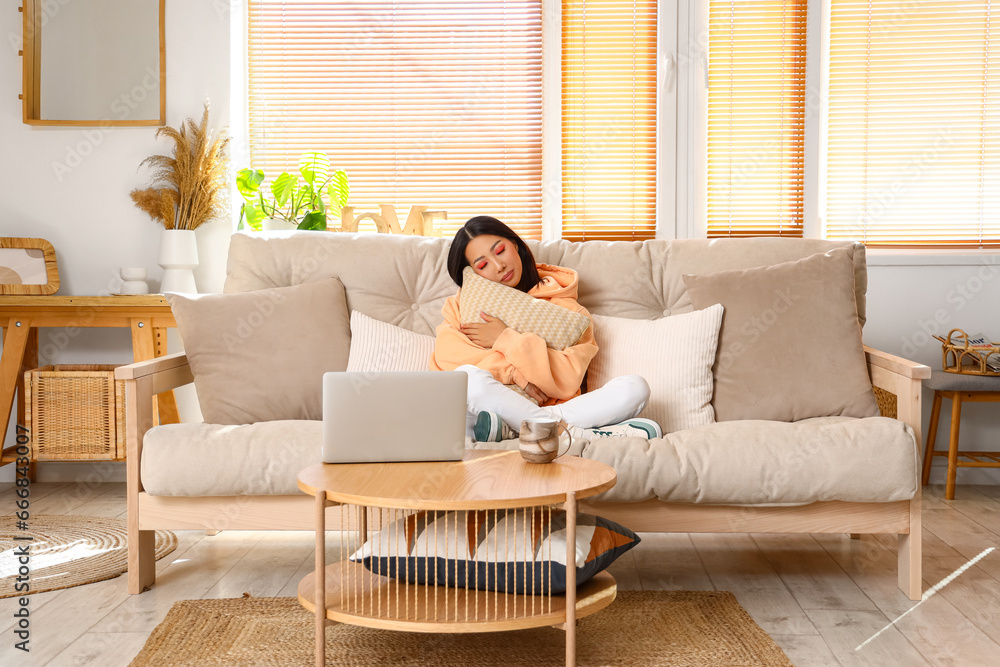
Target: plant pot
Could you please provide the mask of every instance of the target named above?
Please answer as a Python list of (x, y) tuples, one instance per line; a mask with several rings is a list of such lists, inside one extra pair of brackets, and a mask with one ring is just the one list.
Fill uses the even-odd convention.
[(293, 230), (297, 229), (297, 223), (278, 218), (269, 218), (262, 221), (262, 231), (270, 231)]
[(165, 230), (161, 231), (161, 245), (158, 263), (164, 270), (160, 289), (161, 293), (173, 292), (190, 293), (198, 293), (193, 272), (193, 268), (197, 266), (199, 261), (195, 232), (191, 230)]

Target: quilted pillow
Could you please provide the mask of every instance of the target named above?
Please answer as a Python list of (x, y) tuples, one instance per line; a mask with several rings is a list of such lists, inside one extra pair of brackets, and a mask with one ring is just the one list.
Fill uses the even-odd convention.
[[(564, 510), (530, 508), (495, 511), (418, 512), (394, 522), (374, 534), (349, 560), (362, 562), (366, 568), (379, 575), (402, 578), (411, 583), (446, 585), (450, 587), (507, 592), (543, 594), (560, 594), (566, 591), (566, 516)], [(605, 569), (641, 540), (636, 534), (615, 522), (594, 515), (578, 514), (575, 565), (578, 585)]]
[(352, 311), (350, 317), (351, 342), (346, 371), (351, 372), (383, 372), (426, 371), (429, 367), (429, 361), (435, 347), (435, 337), (415, 332), (384, 322), (372, 318), (357, 311)]
[(506, 325), (521, 333), (534, 333), (544, 339), (548, 347), (561, 350), (576, 343), (590, 325), (590, 318), (584, 314), (576, 313), (541, 299), (536, 298), (516, 289), (482, 278), (470, 266), (463, 270), (463, 281), (459, 301), (461, 324), (482, 322), (479, 312), (484, 312), (503, 321)]

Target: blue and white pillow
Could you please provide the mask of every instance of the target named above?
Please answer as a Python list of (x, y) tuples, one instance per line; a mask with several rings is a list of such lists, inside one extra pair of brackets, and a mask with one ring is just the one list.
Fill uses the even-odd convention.
[[(394, 522), (374, 534), (349, 560), (359, 562), (376, 574), (403, 579), (411, 583), (445, 585), (453, 587), (516, 593), (560, 594), (566, 591), (567, 540), (565, 511), (537, 507), (528, 509), (442, 512), (421, 511)], [(640, 541), (634, 532), (612, 521), (593, 515), (581, 514), (577, 516), (576, 556), (575, 561), (577, 584), (581, 584), (603, 570)]]

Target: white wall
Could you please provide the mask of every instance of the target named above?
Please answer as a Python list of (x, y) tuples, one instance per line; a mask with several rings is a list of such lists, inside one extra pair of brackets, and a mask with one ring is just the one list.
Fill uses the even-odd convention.
[[(21, 123), (21, 108), (11, 93), (0, 108), (0, 236), (38, 236), (50, 240), (57, 250), (63, 294), (103, 294), (119, 287), (114, 269), (124, 266), (148, 266), (154, 290), (161, 271), (156, 265), (158, 228), (129, 201), (128, 191), (145, 184), (147, 176), (135, 172), (141, 159), (168, 148), (167, 141), (154, 141), (152, 128), (118, 128), (106, 134), (99, 130), (31, 128)], [(875, 347), (940, 368), (940, 346), (923, 331), (933, 329), (935, 315), (945, 323), (935, 325), (944, 334), (954, 325), (1000, 337), (1000, 255), (994, 254), (927, 265), (921, 260), (870, 258), (866, 343)], [(199, 117), (203, 98), (210, 96), (215, 127), (230, 116), (230, 54), (229, 1), (171, 0), (166, 4), (168, 124), (176, 126), (186, 117)], [(42, 363), (126, 363), (132, 359), (126, 330), (86, 330), (67, 342), (57, 330), (43, 330), (40, 340)], [(227, 223), (220, 221), (198, 231), (202, 264), (197, 274), (201, 291), (221, 290), (228, 237)], [(982, 404), (963, 407), (962, 449), (1000, 449), (1000, 405)], [(15, 44), (20, 34), (19, 12), (1, 12), (0, 31), (7, 45), (0, 61), (0, 91), (20, 90), (21, 72)], [(124, 479), (123, 465), (50, 463), (40, 465), (39, 479)], [(1000, 471), (962, 470), (959, 479), (969, 482), (1000, 483)], [(948, 406), (946, 402), (938, 445), (946, 441)], [(0, 468), (0, 482), (12, 479), (13, 467)], [(930, 411), (930, 397), (924, 396), (924, 430)], [(933, 480), (943, 479), (939, 462)]]
[[(139, 163), (149, 155), (168, 152), (171, 142), (154, 138), (156, 128), (53, 128), (24, 126), (18, 94), (21, 90), (21, 59), (17, 54), (21, 33), (21, 14), (12, 6), (0, 13), (0, 90), (4, 91), (0, 118), (0, 236), (44, 237), (56, 248), (61, 284), (60, 295), (100, 295), (117, 290), (121, 282), (115, 273), (119, 267), (143, 266), (149, 268), (150, 288), (156, 290), (162, 271), (157, 265), (159, 227), (133, 205), (127, 193), (148, 183), (148, 171), (137, 172)], [(230, 40), (228, 3), (199, 0), (170, 0), (166, 4), (167, 123), (175, 128), (188, 116), (200, 120), (204, 99), (211, 99), (211, 122), (217, 130), (227, 123), (230, 113)], [(40, 331), (40, 363), (130, 363), (132, 349), (127, 329), (85, 329), (70, 340), (61, 329)], [(201, 264), (196, 273), (200, 291), (221, 291), (229, 232), (229, 222), (217, 220), (198, 229)], [(124, 480), (124, 464), (47, 463), (39, 465), (39, 480), (85, 479), (96, 471), (100, 480)], [(0, 482), (13, 480), (13, 466), (0, 467)], [(13, 425), (8, 432), (6, 446), (13, 444)], [(68, 0), (46, 3), (57, 8)], [(125, 23), (110, 30), (129, 30)]]

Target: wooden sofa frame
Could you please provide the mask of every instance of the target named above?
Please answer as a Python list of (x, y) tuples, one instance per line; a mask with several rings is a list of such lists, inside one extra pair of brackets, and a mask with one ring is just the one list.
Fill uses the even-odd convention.
[[(128, 592), (138, 595), (155, 581), (154, 536), (155, 529), (193, 530), (313, 530), (315, 523), (315, 501), (309, 495), (201, 497), (152, 496), (142, 490), (140, 470), (144, 434), (154, 423), (154, 396), (194, 381), (185, 355), (180, 353), (117, 368), (115, 377), (125, 381), (126, 402), (127, 458)], [(911, 500), (881, 503), (828, 501), (799, 506), (754, 507), (666, 503), (654, 499), (638, 503), (581, 503), (580, 511), (598, 513), (638, 532), (761, 533), (896, 533), (898, 540), (898, 586), (912, 601), (922, 598), (921, 553), (921, 487), (917, 479), (917, 492)], [(921, 380), (931, 376), (929, 367), (866, 347), (865, 351), (872, 385), (895, 397), (895, 414), (880, 401), (882, 412), (910, 425), (921, 444)], [(341, 512), (328, 511), (327, 528), (338, 530)]]

